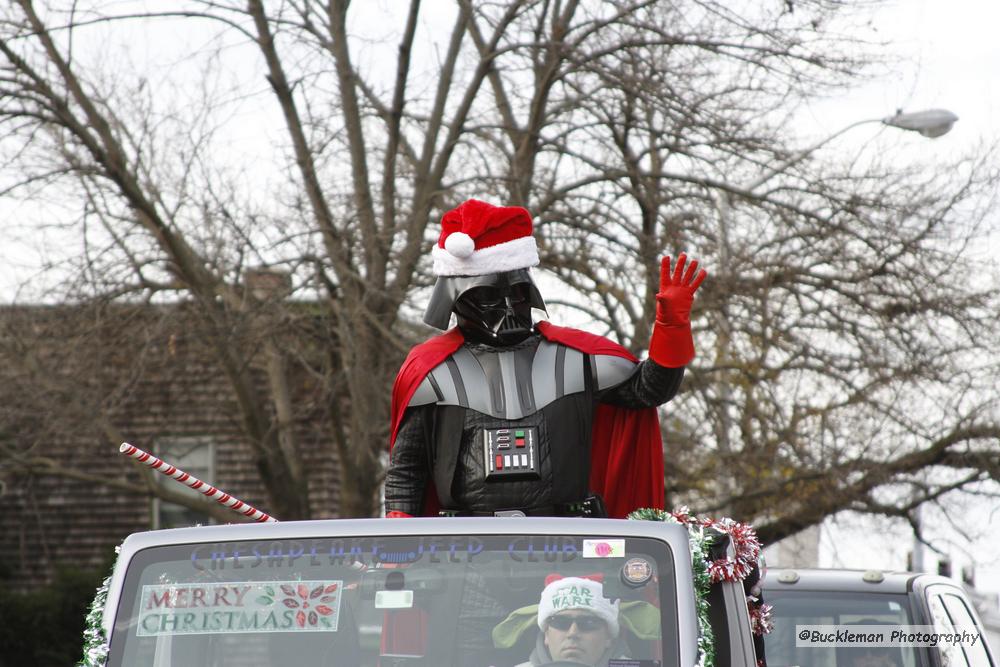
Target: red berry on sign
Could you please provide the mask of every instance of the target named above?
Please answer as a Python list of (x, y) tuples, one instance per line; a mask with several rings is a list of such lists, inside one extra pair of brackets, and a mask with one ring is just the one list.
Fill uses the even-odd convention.
[(303, 599), (308, 598), (309, 594), (308, 588), (303, 584), (298, 584), (298, 595)]
[(281, 589), (283, 593), (289, 596), (295, 596), (295, 590), (291, 586), (287, 585), (281, 585)]
[(325, 605), (320, 605), (316, 607), (317, 611), (324, 616), (333, 614), (333, 610), (329, 607)]
[(317, 624), (318, 620), (318, 616), (317, 616), (316, 612), (310, 612), (308, 618), (309, 624), (313, 626)]
[(305, 627), (306, 617), (305, 613), (303, 611), (299, 611), (296, 615), (296, 622), (299, 627)]
[(296, 600), (292, 599), (283, 599), (282, 601), (285, 606), (289, 608), (298, 608), (299, 604)]
[(309, 597), (312, 598), (316, 598), (323, 594), (323, 586), (319, 585), (311, 591)]
[(324, 593), (330, 593), (336, 591), (338, 585), (335, 583), (328, 586), (324, 589)]

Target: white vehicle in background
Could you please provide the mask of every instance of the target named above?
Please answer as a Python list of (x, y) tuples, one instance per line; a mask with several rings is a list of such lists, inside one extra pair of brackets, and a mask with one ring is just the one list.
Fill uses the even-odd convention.
[(996, 647), (991, 647), (983, 625), (964, 588), (953, 579), (924, 573), (813, 569), (770, 570), (763, 584), (764, 598), (773, 608), (774, 629), (765, 639), (768, 667), (853, 667), (850, 658), (851, 652), (842, 647), (796, 646), (796, 626), (848, 626), (873, 625), (897, 627), (926, 626), (943, 635), (971, 629), (981, 635), (978, 641), (951, 646), (931, 646), (909, 645), (888, 648), (887, 653), (895, 667), (998, 667)]

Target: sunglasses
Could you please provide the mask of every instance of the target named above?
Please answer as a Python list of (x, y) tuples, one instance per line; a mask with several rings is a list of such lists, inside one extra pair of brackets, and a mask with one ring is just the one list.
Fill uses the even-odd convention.
[(605, 622), (599, 618), (588, 616), (561, 616), (558, 615), (548, 618), (547, 625), (560, 631), (568, 631), (574, 623), (580, 632), (592, 632), (606, 627)]

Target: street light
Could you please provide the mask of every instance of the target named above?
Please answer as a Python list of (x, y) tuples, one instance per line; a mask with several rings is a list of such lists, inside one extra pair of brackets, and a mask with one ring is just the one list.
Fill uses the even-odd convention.
[(887, 126), (918, 133), (925, 137), (936, 138), (949, 132), (958, 118), (953, 112), (942, 109), (931, 109), (905, 113), (899, 110), (893, 115), (889, 117), (856, 121), (850, 124), (801, 151), (785, 162), (769, 170), (747, 185), (739, 189), (748, 194), (775, 176), (783, 172), (837, 137), (858, 126), (873, 123), (881, 123)]
[(916, 112), (904, 113), (899, 109), (895, 115), (881, 120), (884, 124), (906, 130), (915, 131), (925, 137), (934, 138), (941, 136), (950, 131), (954, 124), (958, 120), (958, 116), (948, 110), (940, 109), (930, 109)]

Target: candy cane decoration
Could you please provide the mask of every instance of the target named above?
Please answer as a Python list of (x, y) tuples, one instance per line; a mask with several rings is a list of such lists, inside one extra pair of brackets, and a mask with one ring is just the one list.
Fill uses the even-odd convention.
[(128, 443), (122, 443), (118, 450), (159, 472), (195, 490), (256, 522), (278, 522), (275, 518), (232, 496), (200, 480), (152, 455)]

